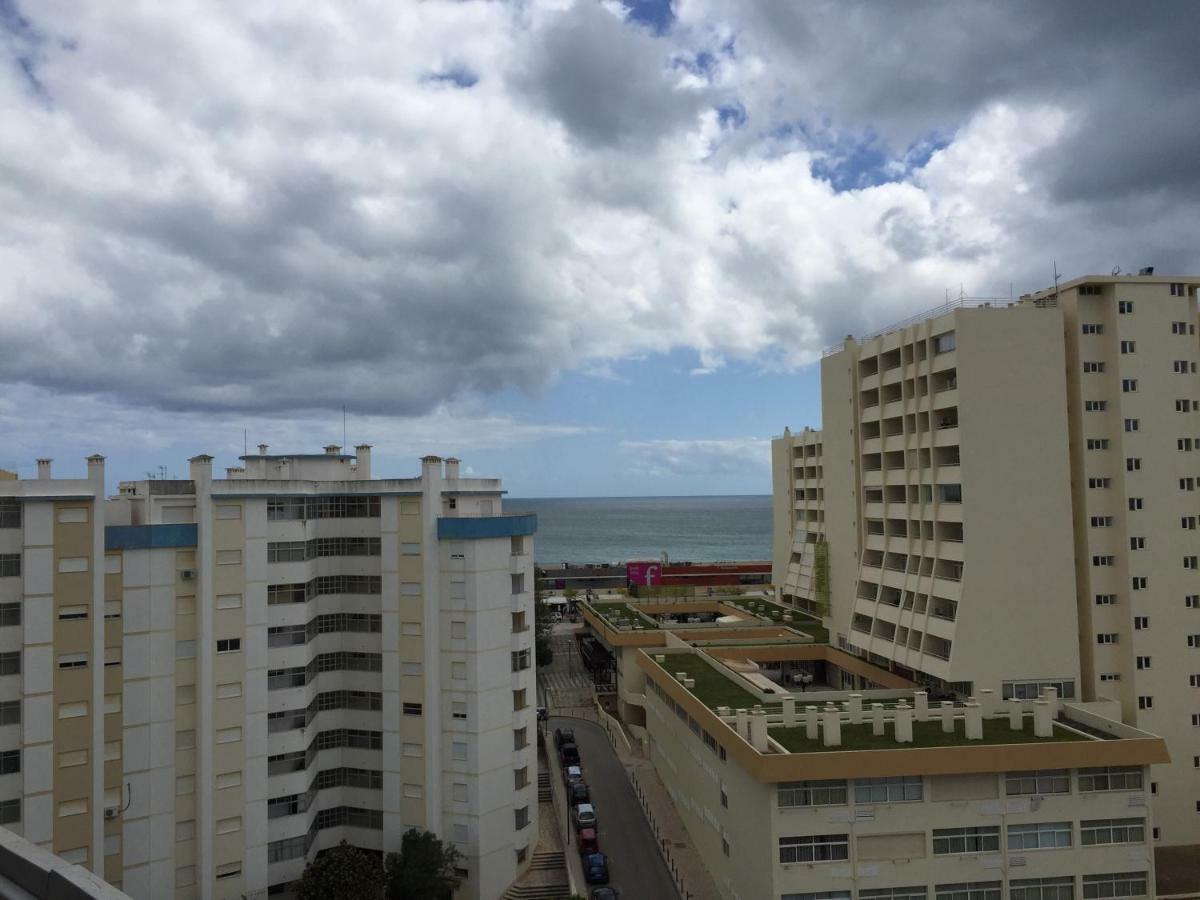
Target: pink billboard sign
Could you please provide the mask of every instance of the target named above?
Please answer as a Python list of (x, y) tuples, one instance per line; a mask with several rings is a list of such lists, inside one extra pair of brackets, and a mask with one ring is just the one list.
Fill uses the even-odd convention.
[(662, 563), (655, 561), (643, 561), (641, 562), (627, 562), (627, 580), (630, 585), (643, 586), (652, 586), (662, 584)]

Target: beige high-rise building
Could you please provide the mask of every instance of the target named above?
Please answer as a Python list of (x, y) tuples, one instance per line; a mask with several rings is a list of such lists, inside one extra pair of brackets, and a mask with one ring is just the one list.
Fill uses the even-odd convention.
[(503, 515), (500, 480), (460, 477), (458, 460), (425, 457), (419, 478), (372, 478), (368, 445), (349, 456), (333, 445), (320, 454), (253, 455), (215, 480), (209, 455), (193, 457), (188, 479), (123, 483), (116, 499), (104, 496), (104, 457), (89, 457), (86, 479), (52, 478), (50, 460), (39, 460), (37, 479), (0, 479), (0, 824), (100, 875), (139, 900), (284, 896), (316, 853), (343, 840), (372, 851), (393, 852), (411, 826), (432, 831), (461, 851), (462, 895), (495, 900), (526, 866), (537, 834), (532, 543), (536, 517)]
[(1200, 350), (1196, 295), (1200, 277), (1086, 276), (1018, 301), (959, 301), (830, 351), (821, 361), (823, 428), (784, 434), (773, 445), (776, 538), (773, 576), (784, 600), (827, 616), (832, 643), (938, 691), (966, 695), (990, 688), (1003, 697), (1030, 698), (1049, 685), (1068, 700), (1116, 699), (1125, 723), (1166, 738), (1172, 761), (1150, 769), (1157, 846), (1200, 845), (1200, 504)]

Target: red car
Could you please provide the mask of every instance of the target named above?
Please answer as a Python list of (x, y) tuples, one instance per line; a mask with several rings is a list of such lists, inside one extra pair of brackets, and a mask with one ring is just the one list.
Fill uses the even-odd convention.
[(578, 847), (580, 854), (585, 856), (599, 852), (598, 836), (595, 829), (591, 828), (584, 828), (579, 831), (578, 836)]

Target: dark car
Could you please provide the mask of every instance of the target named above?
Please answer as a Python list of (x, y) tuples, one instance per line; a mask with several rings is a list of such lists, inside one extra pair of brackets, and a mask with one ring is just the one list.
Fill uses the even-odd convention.
[(609, 878), (608, 857), (602, 853), (593, 853), (583, 858), (582, 863), (586, 884), (608, 884)]
[(555, 746), (561, 748), (564, 744), (569, 743), (573, 744), (575, 741), (574, 733), (572, 728), (555, 728)]
[(577, 746), (573, 743), (563, 743), (559, 748), (561, 764), (565, 766), (576, 765), (580, 765), (580, 755)]
[(589, 895), (590, 900), (619, 900), (619, 892), (614, 888), (608, 886), (593, 889)]
[(582, 782), (577, 782), (570, 785), (568, 792), (569, 802), (571, 806), (575, 806), (581, 803), (586, 803), (590, 802), (590, 796), (587, 784)]

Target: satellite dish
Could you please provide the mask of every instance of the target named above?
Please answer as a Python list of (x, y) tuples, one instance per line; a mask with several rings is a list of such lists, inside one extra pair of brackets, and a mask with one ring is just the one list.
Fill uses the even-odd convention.
[(1118, 276), (1121, 272), (1121, 266), (1115, 266), (1111, 271), (1112, 276)]

